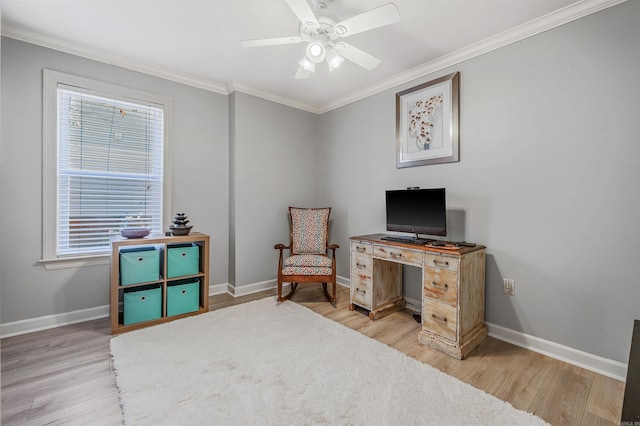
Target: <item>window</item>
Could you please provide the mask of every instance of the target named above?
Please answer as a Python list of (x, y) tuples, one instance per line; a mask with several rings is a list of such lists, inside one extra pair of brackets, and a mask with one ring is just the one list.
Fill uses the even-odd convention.
[(103, 256), (109, 253), (109, 240), (125, 226), (150, 226), (154, 234), (162, 232), (168, 196), (166, 183), (166, 116), (171, 104), (170, 100), (78, 77), (45, 70), (45, 137), (44, 230), (45, 234), (43, 255), (44, 261), (72, 259), (76, 265), (79, 258)]

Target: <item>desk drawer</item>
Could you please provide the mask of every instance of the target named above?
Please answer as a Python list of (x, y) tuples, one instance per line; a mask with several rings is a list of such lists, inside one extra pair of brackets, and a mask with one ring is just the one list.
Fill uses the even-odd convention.
[(423, 251), (419, 251), (394, 247), (385, 245), (374, 245), (374, 256), (385, 259), (402, 263), (417, 264), (415, 265), (421, 266), (423, 262)]
[(372, 277), (373, 273), (372, 244), (352, 241), (351, 246), (350, 284), (351, 289), (350, 294), (351, 303), (356, 304), (365, 308), (371, 310), (373, 305), (373, 296)]
[(354, 275), (352, 274), (351, 278), (350, 295), (351, 303), (356, 304), (367, 309), (371, 310), (373, 303), (371, 279), (358, 274)]
[(457, 342), (457, 311), (456, 307), (445, 304), (429, 298), (423, 298), (422, 323), (424, 329), (451, 341)]
[(351, 258), (351, 272), (354, 273), (372, 275), (372, 257), (369, 255), (365, 255), (357, 253), (352, 253)]
[(429, 253), (425, 253), (425, 267), (451, 270), (452, 271), (458, 271), (459, 263), (459, 258)]
[(372, 247), (372, 243), (367, 242), (355, 241), (351, 241), (351, 253), (357, 253), (371, 255), (373, 252)]
[(454, 271), (430, 268), (425, 268), (424, 273), (424, 291), (423, 296), (441, 301), (450, 305), (456, 306), (458, 293), (458, 273)]

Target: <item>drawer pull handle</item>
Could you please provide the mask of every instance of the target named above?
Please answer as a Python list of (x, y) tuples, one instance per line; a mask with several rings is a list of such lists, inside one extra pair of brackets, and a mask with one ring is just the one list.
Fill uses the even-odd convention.
[(394, 258), (403, 258), (402, 253), (398, 253), (390, 252), (391, 257)]
[(441, 321), (446, 323), (447, 322), (447, 318), (445, 317), (441, 317), (434, 314), (432, 314), (432, 318), (436, 320)]
[(138, 260), (138, 262), (143, 262), (144, 258), (142, 257), (140, 257), (136, 260)]
[(360, 269), (365, 269), (366, 267), (366, 265), (364, 264), (356, 263), (357, 268)]
[(366, 294), (366, 290), (363, 290), (359, 288), (357, 288), (356, 291), (358, 293), (364, 295)]
[(441, 287), (445, 289), (445, 291), (448, 291), (448, 285), (449, 284), (445, 283), (442, 285), (434, 281), (432, 281), (432, 286), (437, 287)]
[(368, 277), (367, 275), (363, 274), (358, 274), (358, 277), (362, 279), (367, 279)]
[(366, 249), (365, 247), (357, 246), (356, 249), (358, 252), (363, 253), (367, 250)]
[(434, 259), (433, 263), (436, 265), (449, 266), (449, 262), (447, 261), (442, 261), (435, 259)]
[(182, 256), (184, 257), (188, 254), (186, 252), (182, 252), (181, 255)]

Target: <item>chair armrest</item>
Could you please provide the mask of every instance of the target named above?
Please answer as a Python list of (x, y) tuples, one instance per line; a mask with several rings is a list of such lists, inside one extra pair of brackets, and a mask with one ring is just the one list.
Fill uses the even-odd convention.
[(332, 259), (334, 259), (334, 262), (333, 262), (335, 265), (335, 250), (339, 248), (339, 245), (337, 244), (332, 244), (328, 246), (328, 249), (332, 251)]
[(291, 249), (291, 247), (290, 246), (286, 246), (283, 244), (275, 244), (274, 249), (279, 250), (278, 271), (279, 277), (280, 275), (282, 270), (283, 262), (283, 250), (287, 249)]
[(331, 250), (334, 250), (340, 247), (339, 246), (338, 244), (331, 244), (328, 248)]

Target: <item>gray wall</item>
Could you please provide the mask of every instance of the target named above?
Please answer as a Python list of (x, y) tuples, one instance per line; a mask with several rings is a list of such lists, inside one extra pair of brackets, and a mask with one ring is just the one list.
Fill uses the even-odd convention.
[(0, 228), (0, 289), (2, 324), (9, 322), (107, 305), (109, 301), (109, 265), (46, 271), (38, 261), (42, 256), (42, 69), (47, 68), (171, 97), (174, 101), (173, 135), (173, 210), (187, 212), (195, 230), (210, 234), (212, 238), (210, 266), (212, 284), (226, 283), (228, 279), (228, 97), (217, 94), (7, 38), (2, 38), (2, 93), (0, 180), (0, 213), (4, 223)]
[(288, 241), (287, 205), (319, 206), (318, 116), (313, 114), (241, 93), (234, 93), (228, 97), (7, 38), (2, 38), (2, 146), (0, 196), (3, 201), (0, 208), (3, 217), (12, 217), (19, 211), (20, 227), (21, 249), (14, 249), (15, 229), (2, 226), (0, 269), (1, 322), (6, 323), (103, 306), (109, 303), (109, 265), (46, 271), (38, 261), (42, 255), (41, 239), (42, 69), (46, 68), (172, 97), (174, 104), (172, 161), (173, 175), (173, 210), (187, 212), (194, 229), (211, 235), (211, 284), (231, 284), (238, 287), (275, 279), (277, 259), (273, 244)]
[(235, 261), (230, 264), (232, 284), (238, 287), (276, 278), (278, 253), (273, 247), (276, 243), (289, 244), (288, 206), (314, 207), (323, 204), (319, 199), (318, 123), (318, 115), (310, 113), (235, 91), (232, 95), (230, 118), (233, 123), (231, 145), (232, 158), (231, 167), (232, 230), (234, 251), (232, 255)]
[[(320, 119), (320, 168), (333, 170), (322, 182), (321, 193), (336, 210), (339, 243), (346, 248), (349, 236), (382, 231), (385, 225), (384, 190), (411, 186), (447, 188), (448, 208), (464, 211), (465, 220), (451, 231), (467, 239), (487, 246), (486, 321), (623, 363), (627, 360), (633, 319), (640, 317), (640, 285), (636, 267), (640, 254), (640, 223), (637, 212), (640, 207), (640, 60), (640, 3), (634, 0), (598, 13), (322, 115)], [(400, 169), (395, 168), (395, 93), (454, 71), (460, 71), (460, 107), (461, 161), (457, 163)], [(516, 279), (515, 297), (502, 295), (502, 277)], [(337, 273), (349, 276), (348, 250), (341, 250)], [(414, 295), (420, 280), (405, 284)]]
[[(0, 241), (1, 323), (106, 305), (108, 301), (108, 266), (46, 271), (36, 262), (41, 256), (41, 74), (44, 67), (173, 97), (175, 110), (173, 184), (175, 209), (187, 212), (198, 230), (212, 235), (211, 267), (213, 284), (232, 283), (239, 288), (275, 278), (276, 253), (272, 244), (288, 240), (287, 205), (332, 205), (331, 241), (339, 243), (338, 275), (349, 277), (348, 236), (384, 231), (384, 190), (409, 186), (447, 187), (449, 208), (457, 214), (451, 223), (452, 238), (478, 242), (488, 247), (486, 312), (488, 322), (626, 363), (633, 317), (640, 317), (640, 288), (634, 268), (640, 253), (640, 223), (635, 212), (640, 206), (640, 85), (636, 82), (640, 71), (640, 1), (628, 2), (319, 116), (240, 93), (228, 97), (5, 38), (2, 42), (2, 126), (0, 155)], [(461, 162), (403, 169), (395, 169), (395, 93), (453, 71), (461, 71)], [(507, 297), (501, 293), (503, 277), (516, 279), (516, 297)], [(419, 295), (419, 283), (411, 273), (404, 292)]]

